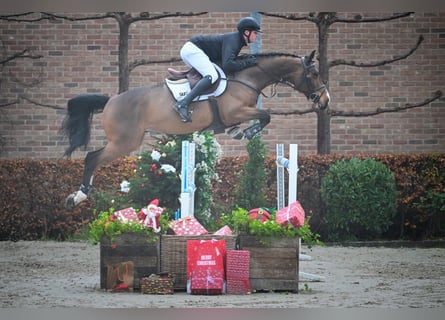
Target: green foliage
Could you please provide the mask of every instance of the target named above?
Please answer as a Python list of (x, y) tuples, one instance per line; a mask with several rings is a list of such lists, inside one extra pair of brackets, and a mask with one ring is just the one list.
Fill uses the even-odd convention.
[(264, 189), (266, 185), (267, 172), (264, 165), (266, 154), (266, 149), (265, 145), (262, 141), (260, 135), (252, 139), (247, 143), (246, 148), (248, 153), (248, 157), (240, 174), (239, 183), (238, 187), (236, 189), (235, 202), (236, 206), (244, 208), (250, 208), (261, 207), (266, 204), (266, 200), (264, 196)]
[(174, 140), (166, 142), (160, 139), (157, 145), (152, 151), (145, 151), (138, 157), (138, 161), (134, 164), (135, 170), (135, 176), (130, 181), (130, 190), (126, 198), (136, 206), (142, 207), (147, 205), (152, 199), (159, 199), (161, 206), (173, 209), (178, 208), (178, 199), (180, 192), (181, 181), (176, 167), (178, 166), (177, 161), (178, 156), (177, 145)]
[(180, 176), (182, 164), (182, 141), (195, 142), (195, 198), (194, 215), (205, 227), (210, 221), (210, 210), (213, 204), (212, 191), (212, 181), (218, 178), (215, 167), (222, 154), (220, 145), (208, 131), (186, 135), (165, 135), (156, 142), (151, 151), (146, 151), (140, 154), (132, 165), (134, 176), (129, 179), (130, 185), (129, 194), (97, 192), (93, 195), (96, 201), (96, 210), (108, 210), (110, 205), (120, 209), (127, 207), (145, 207), (152, 199), (159, 199), (160, 206), (167, 208), (165, 212), (174, 213), (180, 206), (179, 199), (181, 191), (181, 181)]
[(341, 160), (333, 164), (323, 178), (321, 184), (321, 196), (326, 206), (326, 214), (323, 220), (329, 231), (329, 240), (337, 241), (346, 240), (365, 240), (377, 238), (390, 227), (396, 208), (396, 187), (393, 173), (381, 163), (369, 158), (362, 160), (353, 157), (350, 161)]
[(428, 189), (425, 196), (420, 197), (419, 203), (415, 203), (416, 206), (424, 212), (423, 219), (421, 220), (428, 222), (430, 226), (428, 229), (430, 234), (437, 235), (445, 236), (445, 193), (436, 193)]
[(240, 208), (231, 211), (231, 214), (221, 214), (221, 226), (228, 225), (234, 233), (239, 234), (255, 235), (261, 239), (265, 239), (269, 237), (284, 238), (293, 238), (297, 236), (301, 238), (307, 245), (320, 245), (324, 244), (320, 240), (318, 234), (312, 233), (309, 224), (309, 216), (306, 220), (304, 225), (299, 228), (295, 228), (290, 225), (286, 226), (282, 226), (276, 222), (275, 217), (276, 210), (271, 212), (271, 220), (263, 222), (257, 219), (251, 219), (248, 215), (248, 210)]
[[(113, 240), (119, 235), (125, 233), (132, 233), (143, 234), (147, 236), (147, 240), (148, 242), (157, 240), (157, 234), (153, 232), (151, 228), (147, 228), (138, 223), (123, 223), (116, 219), (113, 214), (115, 209), (111, 207), (109, 211), (103, 211), (96, 215), (96, 211), (95, 213), (96, 219), (89, 223), (89, 231), (88, 238), (92, 244), (97, 244), (105, 236)], [(161, 217), (162, 220), (162, 214)]]

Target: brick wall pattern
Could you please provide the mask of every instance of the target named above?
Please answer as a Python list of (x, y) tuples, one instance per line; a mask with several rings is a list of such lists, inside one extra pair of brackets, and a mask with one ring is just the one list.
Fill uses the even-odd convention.
[[(330, 29), (328, 43), (328, 60), (341, 59), (368, 62), (386, 60), (405, 53), (414, 46), (419, 36), (423, 35), (425, 39), (420, 48), (409, 58), (375, 68), (357, 68), (338, 66), (330, 69), (331, 108), (340, 110), (368, 111), (380, 108), (422, 102), (438, 90), (445, 91), (445, 12), (417, 13), (410, 17), (392, 21), (373, 23), (335, 23)], [(83, 93), (116, 94), (118, 89), (118, 23), (110, 18), (96, 21), (41, 21), (29, 23), (0, 22), (0, 40), (6, 52), (17, 52), (29, 47), (44, 57), (38, 60), (20, 59), (9, 63), (1, 69), (0, 102), (14, 100), (18, 94), (25, 93), (33, 100), (43, 104), (65, 107), (68, 99)], [(426, 106), (397, 113), (386, 113), (366, 118), (348, 117), (332, 117), (331, 122), (331, 153), (408, 153), (445, 151), (445, 98)], [(46, 159), (61, 158), (68, 143), (58, 133), (65, 111), (34, 105), (23, 100), (19, 103), (0, 108), (0, 134), (5, 145), (1, 158), (27, 158)], [(249, 13), (235, 12), (216, 12), (192, 17), (174, 17), (134, 23), (130, 26), (129, 61), (144, 59), (153, 60), (178, 58), (181, 45), (191, 36), (203, 33), (219, 33), (233, 31), (238, 20)], [(316, 24), (305, 21), (294, 21), (262, 16), (262, 51), (308, 54), (319, 45)], [(315, 112), (305, 115), (274, 115), (263, 136), (270, 152), (274, 152), (276, 143), (298, 143), (300, 154), (311, 154), (317, 151), (317, 121)], [(310, 104), (304, 96), (280, 85), (277, 96), (270, 99), (261, 98), (262, 108), (284, 111), (307, 108)], [(136, 67), (130, 75), (130, 87), (149, 85), (164, 81), (167, 67), (183, 67), (181, 62)], [(245, 155), (245, 140), (237, 141), (222, 133), (217, 138), (226, 156)], [(106, 141), (101, 124), (101, 114), (94, 115), (90, 151), (103, 146)], [(135, 154), (147, 149), (154, 139), (148, 132), (141, 147)], [(44, 81), (32, 87), (26, 87), (21, 83), (28, 83), (39, 77)], [(365, 13), (365, 17), (386, 16), (391, 13)], [(352, 18), (357, 13), (338, 13), (338, 16)], [(84, 157), (86, 151), (76, 151), (72, 157)]]

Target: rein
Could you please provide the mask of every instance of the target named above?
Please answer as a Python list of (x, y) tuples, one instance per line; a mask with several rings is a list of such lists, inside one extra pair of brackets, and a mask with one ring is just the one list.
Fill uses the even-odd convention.
[[(272, 75), (272, 77), (276, 79), (272, 86), (271, 91), (271, 95), (269, 96), (265, 95), (262, 91), (260, 92), (264, 97), (268, 98), (272, 97), (276, 95), (276, 86), (280, 83), (288, 86), (297, 91), (299, 86), (295, 85), (291, 82), (282, 78), (284, 77), (279, 77), (272, 73), (257, 65), (258, 68), (263, 72), (268, 75)], [(313, 89), (311, 95), (310, 93), (308, 98), (315, 104), (319, 103), (321, 96), (326, 89), (326, 85), (324, 84), (320, 86)], [(314, 64), (306, 65), (305, 61), (305, 57), (301, 57), (302, 64), (303, 68), (303, 78), (306, 79), (306, 84), (307, 88), (311, 88), (313, 85), (309, 82), (308, 71), (310, 68), (314, 67)], [(323, 88), (321, 95), (316, 94), (317, 91), (321, 90)], [(252, 88), (258, 92), (259, 90)]]
[[(308, 89), (312, 87), (312, 85), (309, 80), (308, 73), (310, 68), (314, 67), (314, 64), (307, 65), (305, 61), (305, 57), (301, 57), (302, 64), (303, 68), (303, 79), (300, 84), (296, 85), (282, 77), (277, 76), (271, 72), (269, 72), (259, 65), (257, 63), (256, 67), (260, 69), (264, 73), (271, 76), (274, 81), (271, 87), (271, 91), (269, 95), (265, 94), (262, 90), (257, 89), (254, 85), (234, 78), (232, 79), (227, 78), (225, 80), (239, 83), (255, 91), (259, 95), (261, 95), (266, 98), (270, 98), (274, 97), (277, 93), (276, 86), (281, 83), (299, 92), (298, 88), (303, 81), (306, 81), (306, 85)], [(313, 89), (311, 94), (307, 97), (315, 104), (319, 103), (321, 96), (326, 89), (326, 85), (324, 84), (320, 86)], [(322, 89), (323, 90), (320, 96), (316, 92)]]
[(252, 85), (243, 81), (234, 78), (232, 79), (225, 79), (225, 80), (239, 83), (251, 89), (257, 93), (258, 95), (262, 94), (261, 95), (266, 98), (271, 98), (276, 95), (276, 87), (277, 83), (272, 84), (271, 95), (266, 95), (263, 91), (256, 88)]

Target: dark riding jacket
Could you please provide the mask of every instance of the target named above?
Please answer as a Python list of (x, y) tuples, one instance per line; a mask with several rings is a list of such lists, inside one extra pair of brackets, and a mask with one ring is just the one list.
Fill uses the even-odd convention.
[(190, 41), (202, 50), (209, 58), (213, 62), (219, 65), (226, 72), (231, 73), (251, 66), (256, 65), (256, 58), (252, 57), (241, 59), (237, 59), (238, 55), (243, 47), (247, 45), (242, 35), (238, 32), (229, 33), (214, 35), (200, 35), (192, 37)]

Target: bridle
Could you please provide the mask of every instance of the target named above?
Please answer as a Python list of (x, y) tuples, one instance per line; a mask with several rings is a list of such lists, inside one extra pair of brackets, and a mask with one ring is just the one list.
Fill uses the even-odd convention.
[[(297, 91), (303, 81), (305, 81), (306, 87), (310, 89), (312, 87), (311, 93), (306, 96), (315, 104), (319, 104), (321, 97), (326, 90), (326, 86), (327, 85), (323, 84), (318, 87), (313, 88), (312, 84), (309, 77), (309, 70), (315, 67), (315, 64), (312, 62), (307, 65), (305, 59), (305, 57), (301, 57), (301, 61), (303, 68), (303, 80), (297, 85), (296, 85), (289, 81), (284, 79), (284, 77), (280, 77), (266, 70), (257, 64), (256, 67), (266, 74), (271, 75), (274, 82), (272, 85), (270, 94), (266, 95), (263, 91), (256, 88), (252, 85), (243, 81), (236, 79), (229, 79), (232, 81), (238, 82), (246, 86), (260, 94), (266, 98), (270, 98), (276, 95), (276, 86), (280, 83), (292, 88)], [(323, 88), (320, 94), (316, 93)]]
[[(311, 89), (312, 93), (307, 97), (315, 104), (319, 104), (321, 98), (321, 94), (322, 96), (326, 90), (326, 86), (327, 85), (323, 84), (318, 87)], [(309, 79), (309, 75), (308, 73), (310, 69), (315, 68), (315, 63), (311, 62), (307, 65), (305, 61), (305, 57), (301, 57), (301, 59), (303, 67), (303, 76), (306, 81), (306, 84), (307, 88), (311, 88), (312, 84)], [(320, 95), (316, 93), (323, 88)]]

